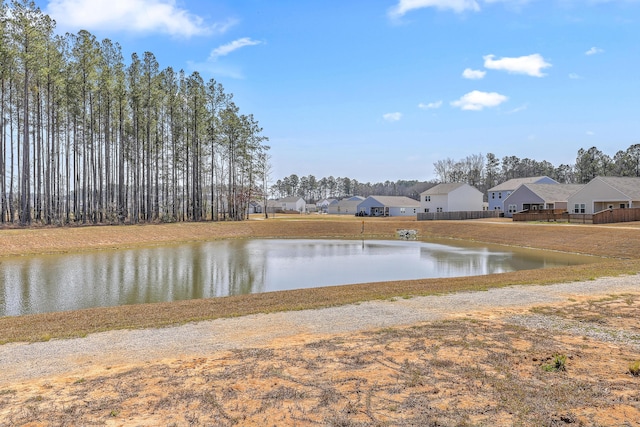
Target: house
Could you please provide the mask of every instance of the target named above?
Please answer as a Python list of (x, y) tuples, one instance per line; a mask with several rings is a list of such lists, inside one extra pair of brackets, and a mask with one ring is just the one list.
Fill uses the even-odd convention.
[(640, 177), (595, 177), (581, 189), (568, 198), (568, 206), (570, 214), (590, 214), (609, 209), (627, 208), (640, 207)]
[(358, 212), (357, 208), (360, 203), (365, 199), (359, 196), (354, 196), (352, 197), (343, 199), (334, 203), (330, 204), (328, 208), (328, 213), (331, 214), (354, 215)]
[(307, 203), (306, 206), (306, 212), (309, 213), (316, 213), (318, 212), (317, 208), (317, 204), (313, 204)]
[(545, 209), (558, 209), (567, 210), (568, 202), (569, 197), (585, 186), (580, 184), (533, 184), (525, 183), (516, 188), (511, 194), (504, 199), (504, 216), (509, 218), (513, 217), (513, 213), (524, 211), (540, 210)]
[(317, 208), (318, 212), (326, 213), (328, 212), (328, 208), (331, 204), (335, 202), (337, 203), (338, 201), (337, 199), (331, 198), (327, 198), (317, 203)]
[(306, 203), (303, 198), (295, 196), (287, 197), (275, 200), (269, 200), (267, 203), (267, 212), (272, 213), (278, 212), (295, 211), (302, 213), (305, 212), (306, 207)]
[(369, 216), (415, 216), (420, 208), (420, 202), (404, 196), (369, 196), (357, 205), (357, 209), (358, 215)]
[(523, 184), (558, 184), (558, 182), (546, 176), (539, 176), (537, 177), (532, 177), (512, 179), (493, 187), (488, 190), (488, 196), (489, 210), (497, 210), (504, 211), (504, 206), (503, 201), (508, 196), (518, 187)]
[(259, 202), (255, 201), (251, 201), (249, 204), (248, 209), (248, 213), (251, 214), (259, 214), (263, 213), (263, 207)]
[(434, 212), (449, 212), (472, 211), (483, 211), (483, 193), (471, 186), (465, 183), (443, 183), (435, 186), (425, 191), (420, 194), (420, 211), (425, 213)]
[(306, 204), (305, 200), (301, 197), (297, 196), (291, 196), (279, 199), (278, 198), (278, 203), (283, 211), (296, 211), (301, 213), (306, 211)]

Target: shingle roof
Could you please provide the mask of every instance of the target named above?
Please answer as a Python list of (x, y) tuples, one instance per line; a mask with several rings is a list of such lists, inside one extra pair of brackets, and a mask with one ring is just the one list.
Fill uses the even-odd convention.
[(550, 202), (567, 201), (570, 196), (585, 186), (582, 184), (522, 184), (543, 199), (546, 202)]
[(405, 196), (369, 196), (374, 199), (380, 203), (384, 206), (399, 207), (411, 207), (420, 206), (420, 202)]
[(465, 185), (464, 183), (442, 183), (424, 191), (420, 194), (431, 195), (443, 195), (448, 194), (453, 191)]
[(535, 177), (515, 178), (504, 182), (496, 186), (489, 189), (488, 191), (505, 191), (514, 190), (518, 187), (523, 184), (532, 184), (537, 182), (542, 179), (547, 178), (552, 179), (546, 176), (539, 176)]
[(594, 179), (599, 179), (605, 183), (613, 187), (629, 197), (630, 199), (635, 201), (640, 200), (640, 177), (597, 177)]

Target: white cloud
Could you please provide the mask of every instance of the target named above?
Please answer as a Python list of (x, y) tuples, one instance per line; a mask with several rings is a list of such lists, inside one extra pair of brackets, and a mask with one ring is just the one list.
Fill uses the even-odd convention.
[(402, 113), (398, 112), (395, 112), (391, 113), (387, 113), (383, 115), (383, 119), (389, 122), (395, 122), (400, 120), (402, 116)]
[(49, 0), (46, 12), (55, 19), (58, 26), (74, 31), (78, 29), (97, 30), (104, 29), (137, 32), (145, 32), (163, 33), (175, 36), (187, 37), (217, 33), (223, 33), (236, 22), (231, 20), (211, 25), (207, 25), (202, 17), (193, 14), (177, 5), (175, 0)]
[(506, 71), (515, 74), (524, 74), (536, 77), (542, 77), (546, 75), (541, 72), (542, 69), (551, 67), (550, 63), (546, 62), (542, 56), (538, 54), (534, 54), (526, 56), (516, 57), (506, 57), (498, 59), (494, 59), (496, 56), (491, 54), (483, 56), (485, 68)]
[(529, 107), (527, 106), (529, 105), (525, 104), (523, 105), (522, 105), (513, 109), (514, 110), (507, 111), (506, 114), (514, 114), (525, 110)]
[(480, 7), (477, 1), (473, 0), (399, 0), (398, 4), (389, 11), (389, 16), (393, 18), (398, 18), (413, 10), (431, 7), (441, 10), (451, 10), (457, 13), (461, 13), (468, 10), (475, 11), (479, 11)]
[(486, 74), (486, 72), (481, 70), (473, 70), (469, 68), (467, 68), (463, 71), (462, 76), (465, 78), (474, 80), (483, 79)]
[(588, 56), (601, 53), (604, 53), (604, 50), (600, 48), (594, 47), (591, 48), (585, 52), (585, 55), (589, 55)]
[(569, 76), (570, 79), (580, 79), (583, 78), (579, 75), (575, 73), (570, 73)]
[(437, 109), (441, 107), (443, 103), (442, 100), (437, 100), (439, 101), (432, 102), (427, 104), (421, 103), (418, 104), (418, 108), (423, 109)]
[(257, 45), (263, 43), (260, 41), (253, 40), (247, 37), (235, 40), (229, 43), (218, 47), (211, 52), (209, 58), (210, 60), (214, 60), (219, 57), (228, 55), (230, 53), (243, 47)]
[(456, 101), (451, 102), (452, 106), (461, 108), (463, 110), (479, 111), (485, 108), (495, 107), (508, 100), (508, 97), (495, 92), (484, 92), (475, 90), (466, 94)]

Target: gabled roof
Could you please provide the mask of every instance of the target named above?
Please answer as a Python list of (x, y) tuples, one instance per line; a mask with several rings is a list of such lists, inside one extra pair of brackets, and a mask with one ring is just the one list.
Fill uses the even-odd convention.
[[(422, 192), (421, 195), (446, 195), (457, 189), (464, 186), (468, 186), (474, 189), (476, 188), (465, 183), (441, 183)], [(478, 192), (480, 191), (476, 189)]]
[(295, 196), (288, 196), (290, 197), (286, 197), (279, 199), (278, 198), (278, 202), (290, 203), (293, 202), (298, 202), (303, 197)]
[(616, 189), (627, 196), (634, 201), (640, 200), (640, 177), (597, 177), (593, 180), (598, 179)]
[(551, 180), (557, 183), (555, 180), (546, 176), (538, 176), (536, 177), (531, 177), (519, 178), (511, 179), (489, 189), (488, 191), (492, 192), (507, 191), (514, 190), (518, 187), (523, 184), (533, 184), (545, 179)]
[(373, 199), (384, 206), (397, 207), (413, 207), (420, 206), (420, 202), (405, 196), (369, 196), (368, 198)]
[(570, 196), (585, 186), (582, 184), (523, 184), (522, 187), (526, 187), (546, 202), (557, 202), (561, 201), (566, 202)]

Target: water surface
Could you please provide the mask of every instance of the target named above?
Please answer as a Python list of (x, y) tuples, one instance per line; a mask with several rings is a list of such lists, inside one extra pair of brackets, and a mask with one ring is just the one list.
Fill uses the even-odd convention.
[(588, 262), (587, 257), (543, 251), (509, 250), (499, 247), (487, 247), (456, 242), (456, 246), (440, 243), (413, 241), (395, 241), (299, 240), (256, 239), (252, 240), (229, 240), (124, 250), (86, 252), (73, 254), (0, 258), (0, 317), (106, 306), (205, 298), (283, 290), (382, 281), (481, 275), (583, 263)]

